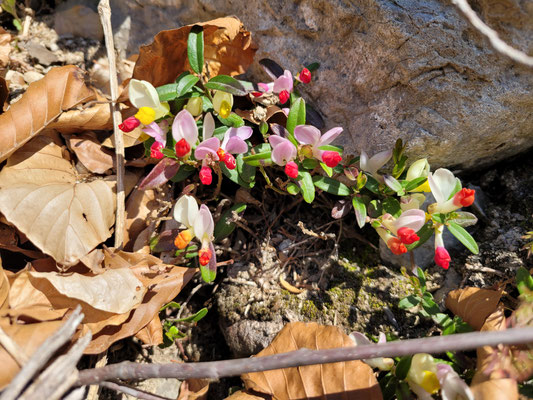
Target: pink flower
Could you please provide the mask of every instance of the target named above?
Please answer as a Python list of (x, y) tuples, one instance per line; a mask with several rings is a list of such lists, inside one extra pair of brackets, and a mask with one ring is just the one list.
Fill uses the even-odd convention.
[(443, 239), (443, 225), (439, 225), (435, 230), (435, 253), (434, 260), (437, 265), (445, 269), (448, 269), (450, 264), (451, 258), (448, 252), (444, 246)]
[(335, 167), (341, 160), (340, 153), (333, 151), (325, 151), (320, 149), (320, 147), (328, 145), (336, 139), (342, 132), (344, 128), (336, 127), (331, 129), (322, 135), (319, 129), (310, 125), (297, 125), (294, 130), (294, 134), (299, 143), (312, 146), (313, 157), (323, 162), (330, 167)]
[(301, 72), (299, 73), (298, 78), (302, 83), (306, 84), (310, 83), (312, 77), (311, 73), (308, 68), (303, 68)]
[(164, 156), (164, 154), (160, 151), (164, 148), (163, 144), (157, 141), (156, 141), (151, 145), (150, 152), (150, 156), (153, 158), (158, 159), (162, 159)]
[(198, 130), (194, 119), (190, 112), (184, 109), (177, 114), (172, 125), (172, 133), (173, 137), (176, 142), (176, 155), (179, 157), (183, 157), (189, 154), (198, 139)]
[(284, 169), (286, 173), (289, 177), (295, 177), (295, 172), (297, 174), (298, 168), (297, 164), (293, 162), (297, 155), (297, 149), (291, 141), (287, 139), (280, 136), (274, 135), (270, 135), (268, 139), (272, 147), (272, 151), (271, 156), (272, 160), (278, 165), (283, 166), (290, 165)]
[(269, 93), (273, 92), (279, 94), (281, 104), (285, 104), (288, 100), (293, 89), (293, 78), (291, 72), (287, 70), (285, 70), (283, 75), (279, 76), (272, 82), (268, 84), (262, 83), (258, 83), (258, 86), (263, 93)]
[(159, 123), (153, 122), (143, 127), (142, 131), (148, 135), (154, 138), (157, 142), (161, 143), (163, 147), (166, 145), (166, 132), (168, 128), (168, 122), (165, 120)]

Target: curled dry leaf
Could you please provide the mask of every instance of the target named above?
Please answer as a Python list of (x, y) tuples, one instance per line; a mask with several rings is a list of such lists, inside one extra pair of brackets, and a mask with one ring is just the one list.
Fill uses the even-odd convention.
[(162, 324), (159, 315), (155, 315), (153, 319), (143, 328), (135, 334), (135, 337), (142, 341), (146, 345), (154, 346), (159, 344), (163, 342), (163, 333)]
[(234, 393), (230, 396), (225, 399), (228, 400), (266, 400), (264, 399), (270, 400), (271, 396), (265, 397), (267, 396), (259, 396), (255, 395), (250, 392), (240, 390)]
[[(335, 398), (366, 399), (382, 399), (381, 390), (371, 368), (366, 364), (358, 360), (354, 361), (305, 366), (245, 374), (241, 376), (245, 384), (246, 389), (268, 394), (279, 400), (314, 398), (331, 399)], [(353, 341), (337, 327), (319, 325), (315, 323), (307, 323), (297, 322), (287, 324), (276, 337), (268, 347), (256, 355), (258, 357), (287, 352), (303, 348), (308, 348), (314, 350), (353, 346)]]
[(70, 149), (74, 152), (81, 163), (91, 172), (101, 174), (114, 167), (114, 156), (112, 152), (103, 148), (93, 132), (87, 132), (80, 135), (69, 135), (67, 138), (67, 143)]
[(74, 66), (52, 68), (44, 78), (31, 84), (21, 99), (11, 106), (9, 110), (0, 115), (0, 133), (0, 161), (4, 160), (11, 154), (39, 133), (44, 128), (58, 117), (62, 112), (71, 108), (94, 97), (94, 92), (85, 86), (82, 70)]
[[(10, 58), (9, 56), (11, 51), (11, 47), (10, 43), (12, 38), (11, 34), (4, 29), (0, 27), (0, 68), (4, 68), (9, 64)], [(3, 100), (2, 103), (3, 105)]]
[(299, 294), (302, 293), (303, 290), (296, 287), (292, 285), (285, 280), (283, 275), (280, 275), (279, 278), (280, 283), (282, 287), (291, 293), (295, 294)]
[(1, 259), (0, 261), (0, 310), (2, 310), (6, 301), (8, 298), (9, 291), (10, 287), (10, 284), (1, 264)]
[[(24, 352), (29, 358), (43, 342), (58, 329), (63, 325), (62, 321), (45, 322), (25, 325), (23, 324), (15, 324), (11, 325), (8, 318), (0, 318), (0, 326), (5, 332)], [(0, 390), (6, 387), (20, 370), (20, 368), (16, 362), (5, 350), (1, 345), (0, 348), (0, 365), (2, 366), (0, 374)]]
[[(233, 76), (244, 73), (253, 60), (257, 48), (252, 42), (250, 33), (244, 29), (242, 24), (236, 17), (226, 17), (196, 24), (204, 27), (204, 56), (208, 72), (211, 77), (222, 74)], [(151, 82), (155, 87), (172, 82), (184, 71), (191, 71), (187, 58), (187, 40), (192, 24), (177, 29), (162, 31), (156, 35), (152, 44), (145, 46), (141, 46), (138, 59), (133, 72), (133, 78)]]
[(65, 134), (74, 133), (87, 130), (108, 130), (113, 129), (113, 124), (110, 106), (108, 103), (99, 103), (89, 107), (67, 111), (61, 114), (58, 119), (50, 124), (49, 127)]
[(207, 379), (201, 379), (191, 378), (193, 379), (188, 379), (182, 382), (177, 400), (206, 400), (208, 397), (209, 383), (211, 382)]
[(62, 148), (54, 142), (53, 137), (41, 136), (34, 139), (9, 159), (7, 164), (0, 173), (0, 210), (9, 222), (13, 224), (31, 240), (33, 244), (45, 253), (51, 255), (59, 264), (72, 265), (91, 251), (95, 246), (104, 241), (111, 235), (110, 229), (113, 225), (115, 204), (113, 191), (107, 183), (99, 179), (83, 183), (71, 165), (62, 155)]
[(146, 292), (146, 289), (129, 268), (122, 268), (107, 270), (101, 274), (94, 276), (86, 276), (76, 273), (71, 273), (64, 275), (52, 272), (48, 273), (33, 272), (29, 272), (31, 282), (41, 279), (46, 279), (61, 294), (69, 298), (83, 301), (98, 310), (119, 314), (126, 313), (138, 305)]
[(454, 314), (459, 316), (472, 327), (477, 330), (481, 329), (487, 317), (496, 310), (502, 293), (496, 291), (471, 287), (467, 287), (463, 289), (458, 289), (450, 292), (446, 299), (446, 307), (451, 310)]

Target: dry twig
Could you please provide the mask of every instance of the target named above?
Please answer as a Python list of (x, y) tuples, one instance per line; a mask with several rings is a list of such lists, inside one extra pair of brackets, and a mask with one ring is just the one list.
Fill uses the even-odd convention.
[(117, 203), (116, 211), (115, 240), (114, 247), (118, 249), (122, 248), (124, 237), (125, 211), (124, 170), (124, 160), (125, 156), (123, 138), (118, 126), (121, 122), (121, 115), (116, 104), (118, 96), (118, 85), (114, 44), (111, 23), (111, 12), (109, 0), (100, 0), (98, 7), (101, 23), (103, 27), (109, 65), (110, 85), (111, 100), (112, 98), (111, 108), (113, 119), (116, 159), (117, 179), (116, 195)]
[(452, 0), (452, 3), (456, 5), (475, 28), (490, 41), (491, 44), (496, 51), (506, 56), (519, 63), (533, 68), (533, 57), (529, 56), (523, 52), (514, 48), (499, 38), (498, 33), (484, 23), (470, 6), (466, 0)]

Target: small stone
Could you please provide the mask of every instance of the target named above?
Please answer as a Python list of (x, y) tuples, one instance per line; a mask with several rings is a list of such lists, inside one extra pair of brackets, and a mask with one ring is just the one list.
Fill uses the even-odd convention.
[(45, 76), (44, 75), (35, 71), (29, 71), (25, 73), (24, 73), (23, 77), (24, 77), (25, 82), (29, 84), (39, 80), (43, 78)]
[(48, 66), (59, 61), (58, 56), (48, 49), (42, 44), (32, 40), (22, 46), (28, 51), (28, 52), (31, 57), (36, 59), (41, 65)]
[(71, 0), (62, 4), (56, 11), (54, 21), (54, 27), (58, 35), (63, 36), (77, 36), (97, 40), (99, 41), (103, 39), (103, 30), (101, 26), (98, 14), (91, 8), (83, 4), (77, 4), (81, 1)]
[(22, 73), (12, 70), (8, 70), (10, 71), (7, 71), (5, 79), (10, 82), (9, 83), (9, 89), (11, 90), (18, 89), (25, 86), (26, 82)]

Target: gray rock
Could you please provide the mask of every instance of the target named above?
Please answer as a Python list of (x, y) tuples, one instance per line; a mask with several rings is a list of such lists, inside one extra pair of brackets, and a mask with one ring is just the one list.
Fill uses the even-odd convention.
[(283, 322), (267, 321), (243, 320), (223, 329), (224, 336), (228, 345), (235, 357), (246, 357), (253, 355), (266, 348), (283, 327)]
[(36, 59), (41, 65), (48, 66), (59, 61), (59, 57), (53, 52), (49, 50), (42, 44), (36, 41), (32, 40), (22, 45), (28, 52), (30, 56)]
[[(339, 138), (349, 152), (358, 153), (364, 148), (370, 154), (390, 148), (398, 137), (408, 140), (410, 157), (428, 156), (432, 166), (456, 166), (467, 169), (483, 167), (533, 147), (533, 115), (530, 111), (533, 104), (533, 77), (530, 71), (495, 53), (484, 38), (473, 29), (450, 3), (438, 0), (412, 1), (373, 0), (365, 2), (347, 2), (336, 0), (269, 1), (251, 0), (244, 2), (213, 0), (186, 1), (182, 0), (116, 0), (112, 2), (114, 30), (123, 53), (137, 53), (139, 45), (149, 43), (158, 31), (226, 15), (237, 15), (251, 32), (259, 47), (257, 58), (270, 57), (295, 73), (305, 64), (316, 61), (322, 64), (310, 86), (303, 89), (304, 96), (325, 116), (327, 127), (343, 126), (346, 133)], [(528, 51), (533, 43), (533, 6), (517, 0), (480, 0), (475, 3), (476, 10), (487, 23), (498, 31), (501, 37), (516, 47)], [(268, 79), (256, 64), (251, 71), (255, 78)]]

